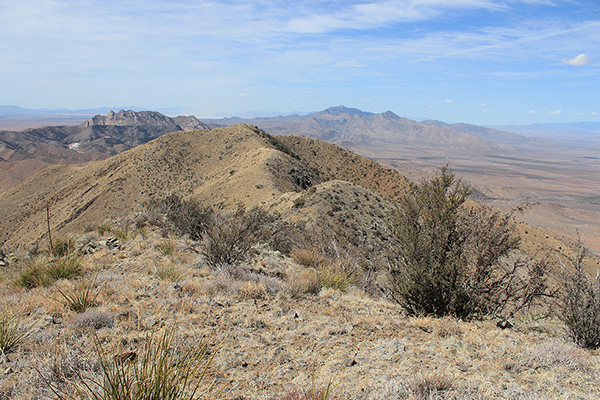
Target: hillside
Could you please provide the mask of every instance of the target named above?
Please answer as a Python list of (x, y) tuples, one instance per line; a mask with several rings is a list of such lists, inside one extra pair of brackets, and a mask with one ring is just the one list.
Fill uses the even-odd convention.
[[(313, 140), (304, 138), (289, 138), (300, 151), (302, 143), (312, 144), (319, 148), (328, 149), (328, 156), (320, 163), (315, 159), (288, 151), (291, 155), (278, 150), (267, 136), (255, 127), (240, 125), (215, 130), (174, 132), (100, 162), (81, 167), (69, 166), (53, 166), (32, 177), (20, 185), (0, 195), (0, 241), (10, 246), (37, 243), (46, 233), (46, 204), (50, 207), (51, 228), (58, 233), (81, 231), (87, 226), (140, 211), (144, 201), (171, 193), (194, 197), (207, 205), (231, 208), (240, 202), (249, 207), (257, 205), (270, 206), (284, 193), (301, 191), (309, 187), (331, 179), (343, 179), (376, 190), (381, 189), (383, 194), (392, 197), (400, 193), (407, 184), (405, 179), (373, 162), (327, 144), (316, 144)], [(347, 167), (340, 169), (349, 160), (354, 160), (354, 173)]]
[(207, 129), (205, 125), (192, 116), (188, 117), (182, 116), (171, 118), (156, 112), (145, 111), (139, 112), (121, 110), (117, 113), (110, 111), (107, 116), (98, 115), (76, 126), (53, 126), (26, 130), (21, 132), (9, 131), (0, 131), (0, 192), (7, 190), (50, 165), (63, 165), (80, 164), (92, 161), (101, 160), (149, 141), (166, 133), (184, 130)]
[(586, 241), (595, 252), (600, 254), (600, 211), (597, 193), (600, 189), (600, 161), (596, 155), (600, 152), (594, 123), (550, 126), (528, 126), (521, 131), (515, 127), (502, 127), (492, 128), (460, 123), (452, 124), (431, 120), (419, 122), (400, 117), (391, 112), (377, 114), (340, 106), (305, 115), (294, 115), (246, 120), (235, 118), (227, 118), (210, 122), (225, 124), (243, 121), (257, 126), (274, 135), (294, 134), (318, 139), (333, 143), (392, 168), (415, 182), (435, 172), (448, 162), (454, 171), (475, 187), (479, 201), (506, 212), (526, 200), (536, 204), (517, 217), (530, 225), (546, 227), (572, 239), (577, 231), (586, 232)]

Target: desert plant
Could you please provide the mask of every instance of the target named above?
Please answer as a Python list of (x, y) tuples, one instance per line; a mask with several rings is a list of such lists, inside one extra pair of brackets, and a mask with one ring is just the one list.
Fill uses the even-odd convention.
[(272, 216), (265, 211), (259, 208), (253, 208), (247, 211), (241, 203), (235, 212), (223, 213), (214, 214), (214, 218), (207, 228), (203, 245), (203, 254), (210, 265), (215, 266), (238, 263), (244, 260), (248, 255), (251, 248), (260, 241), (266, 237), (266, 228), (272, 220)]
[(570, 270), (563, 262), (563, 269), (561, 275), (562, 291), (559, 302), (560, 310), (559, 316), (566, 325), (569, 335), (580, 347), (596, 349), (600, 347), (600, 274), (593, 278), (584, 270), (583, 262), (588, 252), (580, 236), (576, 244), (576, 255), (570, 259), (571, 266)]
[(15, 280), (14, 285), (22, 288), (29, 289), (40, 286), (45, 286), (50, 283), (50, 279), (46, 272), (47, 268), (47, 257), (37, 257), (29, 262), (24, 269), (19, 272)]
[(336, 263), (322, 265), (318, 270), (320, 279), (322, 286), (339, 290), (344, 293), (347, 289), (358, 281), (358, 275), (357, 271), (342, 264)]
[(10, 311), (5, 308), (0, 311), (0, 353), (5, 354), (13, 349), (28, 336), (36, 324), (26, 322), (24, 317), (20, 315), (11, 313)]
[(390, 274), (390, 294), (411, 314), (418, 314), (442, 316), (449, 315), (468, 319), (490, 314), (494, 315), (513, 314), (518, 310), (528, 307), (548, 294), (545, 262), (521, 258), (509, 262), (509, 256), (518, 244), (518, 238), (513, 234), (512, 214), (505, 215), (481, 206), (465, 206), (472, 189), (455, 178), (448, 167), (444, 165), (439, 176), (412, 187), (404, 196), (391, 216), (390, 229), (393, 241)]
[(75, 391), (77, 395), (69, 395), (50, 383), (50, 388), (59, 399), (130, 400), (160, 400), (193, 399), (210, 398), (200, 390), (215, 353), (208, 357), (208, 343), (206, 342), (192, 348), (174, 346), (174, 329), (163, 331), (158, 338), (150, 336), (139, 354), (135, 352), (126, 352), (110, 357), (96, 339), (96, 352), (99, 358), (101, 373), (101, 379), (95, 379), (78, 375)]
[(178, 268), (176, 264), (172, 263), (166, 263), (161, 265), (156, 268), (156, 274), (160, 279), (175, 282), (180, 280), (185, 274)]
[(175, 245), (172, 241), (168, 240), (164, 240), (156, 245), (156, 247), (159, 251), (162, 254), (166, 256), (171, 255), (175, 252)]
[(83, 270), (83, 265), (82, 258), (73, 255), (62, 257), (57, 257), (51, 258), (48, 264), (47, 264), (45, 272), (51, 281), (55, 281), (61, 279), (69, 279), (77, 276), (81, 274)]
[(308, 294), (318, 294), (322, 287), (318, 272), (312, 268), (306, 268), (300, 272), (291, 274), (289, 278), (288, 277), (287, 288), (291, 297), (298, 298)]
[(72, 254), (76, 251), (76, 244), (75, 240), (71, 237), (62, 237), (54, 240), (51, 247), (49, 247), (48, 252), (51, 256), (58, 257), (64, 257), (68, 256)]
[(98, 235), (102, 236), (107, 233), (109, 233), (111, 232), (113, 228), (111, 224), (107, 223), (103, 223), (103, 224), (94, 225), (92, 228), (92, 230), (96, 231)]
[(91, 281), (82, 280), (71, 288), (57, 286), (57, 290), (62, 297), (59, 301), (66, 305), (71, 310), (77, 313), (82, 313), (89, 308), (96, 306), (97, 302), (96, 302), (99, 292), (95, 284), (95, 281)]
[(198, 202), (192, 199), (187, 200), (176, 194), (171, 194), (161, 199), (152, 199), (145, 204), (146, 212), (149, 216), (150, 223), (161, 225), (166, 221), (170, 223), (182, 234), (187, 234), (193, 240), (199, 240), (203, 237), (209, 223), (213, 214), (212, 209), (201, 206)]

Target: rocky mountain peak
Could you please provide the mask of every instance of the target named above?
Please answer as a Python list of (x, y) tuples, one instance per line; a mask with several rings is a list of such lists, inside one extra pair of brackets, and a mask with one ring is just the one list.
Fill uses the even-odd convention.
[(107, 116), (97, 115), (82, 124), (84, 127), (99, 126), (144, 126), (171, 127), (175, 130), (184, 130), (207, 129), (208, 127), (193, 116), (180, 116), (173, 118), (168, 117), (158, 112), (152, 111), (143, 111), (139, 112), (128, 110), (120, 110), (116, 113), (110, 109)]

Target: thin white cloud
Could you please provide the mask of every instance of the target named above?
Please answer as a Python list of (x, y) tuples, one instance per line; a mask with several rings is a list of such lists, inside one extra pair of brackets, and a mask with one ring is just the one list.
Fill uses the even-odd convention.
[(597, 112), (593, 112), (589, 115), (593, 116), (597, 116), (599, 114)]
[(547, 114), (552, 115), (560, 115), (562, 114), (562, 110), (560, 109), (557, 110), (549, 111), (548, 110)]
[(242, 97), (246, 97), (251, 96), (247, 93), (240, 93), (239, 96)]
[(454, 103), (454, 100), (450, 99), (447, 99), (443, 102), (448, 103)]
[(586, 114), (582, 112), (574, 112), (571, 114), (578, 116), (583, 116)]
[(571, 59), (567, 60), (568, 59), (563, 59), (562, 62), (570, 65), (577, 66), (585, 66), (590, 65), (591, 61), (587, 56), (586, 54), (579, 54), (579, 55)]
[(532, 114), (536, 114), (537, 113), (536, 110), (531, 110), (527, 113)]
[(388, 26), (395, 23), (412, 22), (427, 20), (440, 15), (450, 10), (463, 9), (476, 9), (499, 10), (507, 9), (507, 5), (503, 2), (487, 0), (385, 0), (383, 1), (366, 1), (336, 10), (327, 14), (316, 13), (291, 19), (287, 25), (287, 29), (292, 32), (303, 33), (325, 33), (341, 29), (347, 29), (362, 30)]

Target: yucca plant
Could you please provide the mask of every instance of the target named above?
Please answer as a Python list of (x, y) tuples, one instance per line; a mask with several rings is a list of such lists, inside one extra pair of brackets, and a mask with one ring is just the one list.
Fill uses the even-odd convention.
[(59, 301), (66, 305), (71, 310), (77, 313), (81, 313), (98, 304), (96, 301), (99, 294), (94, 280), (90, 282), (83, 280), (74, 286), (72, 289), (68, 288), (62, 288), (57, 285), (57, 290), (63, 298)]
[(207, 342), (192, 348), (176, 347), (173, 342), (174, 336), (174, 329), (164, 331), (158, 338), (150, 337), (139, 355), (135, 352), (124, 353), (113, 357), (109, 357), (96, 339), (96, 352), (99, 358), (101, 374), (99, 379), (88, 378), (78, 375), (78, 382), (74, 391), (76, 395), (65, 394), (53, 385), (49, 387), (59, 399), (112, 400), (192, 400), (214, 398), (219, 395), (223, 388), (211, 396), (207, 394), (213, 389), (212, 383), (202, 391), (201, 386), (206, 379), (208, 370), (214, 356), (208, 356), (207, 347)]
[(28, 324), (23, 316), (13, 314), (6, 309), (3, 309), (0, 313), (0, 353), (5, 354), (15, 348), (32, 330), (35, 324), (31, 323)]

